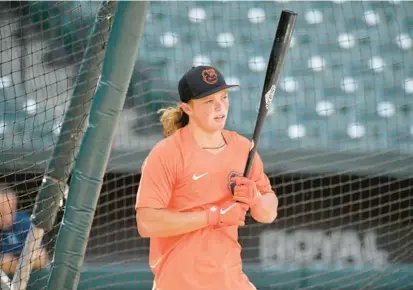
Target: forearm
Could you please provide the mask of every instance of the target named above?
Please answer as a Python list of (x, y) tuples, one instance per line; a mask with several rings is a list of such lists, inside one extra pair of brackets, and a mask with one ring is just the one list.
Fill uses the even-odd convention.
[(251, 209), (251, 215), (257, 222), (264, 223), (271, 223), (275, 220), (277, 216), (278, 204), (278, 200), (276, 196), (273, 192), (268, 192), (270, 193), (263, 194), (260, 198), (260, 199)]
[[(20, 255), (15, 255), (6, 253), (1, 256), (0, 269), (7, 274), (13, 274), (16, 272), (19, 262)], [(40, 249), (35, 251), (31, 257), (30, 266), (31, 264), (31, 270), (35, 270), (43, 268), (47, 265), (48, 261), (47, 254), (45, 250), (44, 249)]]
[(137, 211), (136, 217), (139, 234), (143, 237), (164, 237), (180, 235), (206, 227), (208, 225), (206, 211), (196, 212), (179, 212), (163, 209), (158, 209), (142, 208)]
[(1, 255), (0, 269), (7, 274), (14, 274), (16, 271), (18, 264), (18, 257), (8, 253)]

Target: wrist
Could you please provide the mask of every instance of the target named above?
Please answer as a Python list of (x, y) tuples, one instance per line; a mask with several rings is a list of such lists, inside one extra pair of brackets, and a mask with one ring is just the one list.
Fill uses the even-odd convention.
[(250, 208), (251, 208), (256, 205), (259, 201), (262, 195), (261, 194), (261, 193), (257, 187), (255, 183), (253, 183), (253, 185), (250, 191)]
[(256, 191), (256, 192), (253, 199), (252, 200), (252, 204), (250, 206), (251, 208), (260, 203), (262, 195), (259, 191)]
[(218, 225), (220, 221), (220, 215), (218, 207), (214, 206), (213, 206), (206, 211), (207, 219), (207, 224), (210, 225)]

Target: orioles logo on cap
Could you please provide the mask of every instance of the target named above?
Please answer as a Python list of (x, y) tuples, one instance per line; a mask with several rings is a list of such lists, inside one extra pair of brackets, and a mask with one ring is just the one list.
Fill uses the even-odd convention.
[(210, 68), (202, 71), (202, 75), (204, 82), (208, 83), (209, 84), (214, 84), (218, 81), (218, 77), (215, 70), (216, 69)]

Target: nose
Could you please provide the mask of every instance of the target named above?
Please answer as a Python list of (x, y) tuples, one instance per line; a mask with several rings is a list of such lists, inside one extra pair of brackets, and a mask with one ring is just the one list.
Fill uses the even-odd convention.
[(215, 111), (220, 111), (223, 106), (223, 103), (221, 101), (217, 100), (214, 105)]

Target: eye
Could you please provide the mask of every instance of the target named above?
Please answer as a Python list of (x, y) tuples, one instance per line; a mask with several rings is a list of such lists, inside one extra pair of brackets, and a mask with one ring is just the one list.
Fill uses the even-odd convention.
[(228, 99), (228, 95), (224, 95), (223, 98), (224, 100)]
[(204, 103), (206, 104), (210, 104), (214, 101), (211, 100), (209, 100)]

